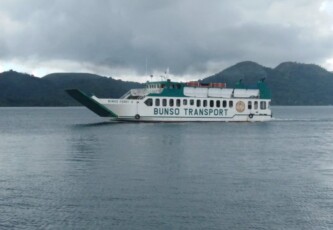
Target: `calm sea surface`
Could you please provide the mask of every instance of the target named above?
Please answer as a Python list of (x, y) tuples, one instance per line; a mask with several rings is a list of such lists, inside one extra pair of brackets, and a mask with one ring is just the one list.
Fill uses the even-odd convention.
[(275, 121), (263, 123), (107, 123), (84, 108), (0, 108), (0, 229), (333, 229), (333, 107), (273, 107)]

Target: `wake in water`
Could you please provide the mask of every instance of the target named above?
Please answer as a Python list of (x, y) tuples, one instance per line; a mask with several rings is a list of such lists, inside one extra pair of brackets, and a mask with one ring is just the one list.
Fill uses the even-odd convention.
[(333, 118), (285, 118), (273, 117), (271, 121), (276, 122), (333, 122)]

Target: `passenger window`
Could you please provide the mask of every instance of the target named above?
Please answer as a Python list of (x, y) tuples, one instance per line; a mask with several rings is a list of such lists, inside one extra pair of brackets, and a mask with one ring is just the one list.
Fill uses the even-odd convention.
[(214, 100), (210, 100), (210, 107), (214, 107)]
[(265, 101), (261, 101), (260, 104), (260, 109), (265, 110), (266, 108), (266, 102)]
[(203, 107), (207, 107), (207, 100), (203, 100)]
[(250, 101), (248, 101), (248, 109), (251, 110), (252, 108), (252, 102)]
[(192, 98), (190, 101), (190, 105), (193, 106), (194, 104), (194, 100)]
[(254, 104), (254, 109), (257, 110), (258, 110), (258, 101), (255, 101)]
[(160, 106), (160, 99), (155, 99), (155, 106)]
[(227, 106), (227, 101), (225, 100), (223, 100), (223, 108), (226, 108)]
[(233, 106), (233, 101), (229, 101), (229, 108), (232, 108)]
[(216, 107), (219, 108), (220, 108), (221, 104), (221, 101), (217, 100), (219, 101), (216, 101)]
[(170, 107), (174, 106), (174, 99), (170, 99), (169, 101), (169, 105)]
[(201, 100), (197, 100), (196, 104), (198, 108), (199, 107), (201, 106)]
[(183, 105), (186, 106), (187, 104), (187, 99), (183, 99)]
[(178, 99), (176, 101), (176, 106), (179, 107), (180, 107), (181, 103), (181, 101), (182, 100)]
[(147, 106), (152, 106), (153, 102), (154, 101), (150, 98), (148, 99), (144, 102)]
[(167, 106), (167, 99), (163, 99), (162, 104), (164, 107)]

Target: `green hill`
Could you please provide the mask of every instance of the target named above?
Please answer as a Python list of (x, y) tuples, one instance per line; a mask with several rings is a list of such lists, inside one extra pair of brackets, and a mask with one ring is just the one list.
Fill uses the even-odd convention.
[(133, 82), (127, 82), (123, 81), (91, 74), (79, 73), (57, 73), (48, 75), (42, 78), (38, 78), (27, 74), (20, 73), (13, 71), (9, 71), (0, 73), (0, 106), (60, 106), (79, 105), (70, 96), (65, 93), (65, 89), (76, 88), (80, 89), (84, 91), (93, 93), (99, 97), (119, 97), (128, 91), (129, 89), (142, 87), (141, 84)]
[[(321, 67), (313, 64), (303, 64), (291, 62), (282, 63), (275, 68), (268, 68), (251, 61), (245, 61), (232, 66), (212, 76), (206, 78), (201, 81), (206, 82), (226, 82), (228, 87), (234, 87), (237, 82), (242, 79), (244, 84), (250, 88), (256, 85), (258, 80), (265, 78), (268, 85), (272, 93), (272, 104), (277, 105), (333, 105), (333, 73), (328, 71)], [(132, 88), (140, 88), (144, 85), (134, 82), (127, 82), (97, 75), (85, 73), (56, 73), (50, 74), (42, 78), (38, 78), (27, 74), (19, 73), (14, 71), (0, 72), (0, 106), (60, 106), (79, 105), (63, 91), (66, 89), (76, 88), (87, 92), (94, 93), (97, 97), (106, 98), (118, 98)]]
[(135, 88), (139, 88), (143, 87), (142, 84), (137, 83), (133, 82), (127, 82), (97, 75), (85, 73), (53, 73), (41, 78), (46, 82), (53, 85), (57, 88), (58, 94), (62, 102), (66, 105), (73, 105), (73, 99), (66, 94), (64, 89), (69, 89), (76, 88), (86, 92), (92, 93), (98, 97), (103, 98), (119, 98), (129, 90)]
[(42, 79), (26, 74), (18, 73), (14, 71), (8, 71), (0, 74), (0, 106), (40, 106), (57, 105), (61, 105), (61, 102), (57, 97), (53, 96), (57, 93), (57, 89), (53, 85), (46, 82)]
[(267, 84), (271, 90), (272, 94), (272, 104), (279, 105), (333, 105), (333, 73), (326, 70), (319, 66), (311, 64), (303, 64), (291, 62), (282, 63), (275, 68), (274, 69), (265, 67), (253, 62), (247, 61), (246, 62), (242, 62), (228, 68), (212, 76), (203, 79), (203, 82), (226, 82), (228, 87), (234, 87), (237, 82), (242, 79), (244, 84), (250, 87), (255, 85), (258, 80), (265, 78)]

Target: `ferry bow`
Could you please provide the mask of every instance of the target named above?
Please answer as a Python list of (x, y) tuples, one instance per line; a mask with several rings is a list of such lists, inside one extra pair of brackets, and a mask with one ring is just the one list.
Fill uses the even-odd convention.
[(124, 121), (205, 121), (267, 121), (272, 119), (272, 113), (270, 107), (271, 99), (270, 92), (262, 78), (257, 84), (257, 88), (253, 89), (246, 89), (240, 81), (235, 88), (227, 88), (225, 83), (215, 83), (205, 84), (198, 82), (179, 83), (168, 80), (155, 82), (147, 82), (145, 88), (137, 89), (133, 89), (129, 91), (119, 99), (110, 98), (104, 99), (89, 95), (77, 89), (70, 89), (65, 91), (73, 98), (101, 117), (105, 117), (111, 120)]

